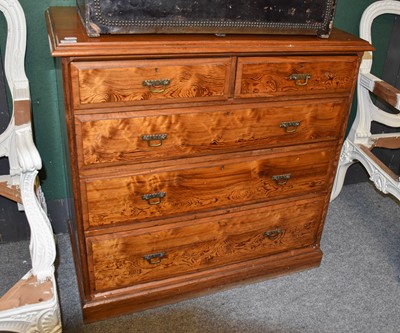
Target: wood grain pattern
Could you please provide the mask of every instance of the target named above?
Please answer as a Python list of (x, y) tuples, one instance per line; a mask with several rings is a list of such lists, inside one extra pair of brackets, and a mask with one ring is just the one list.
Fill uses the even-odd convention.
[(22, 204), (21, 190), (20, 190), (19, 186), (11, 185), (10, 185), (9, 181), (0, 181), (0, 192), (1, 196), (3, 196), (9, 199), (18, 203)]
[[(179, 102), (191, 100), (204, 100), (227, 99), (230, 69), (230, 58), (214, 59), (185, 59), (163, 60), (148, 60), (134, 61), (136, 60), (89, 62), (75, 62), (71, 64), (71, 75), (77, 79), (73, 81), (74, 106), (78, 108), (83, 105), (89, 104), (93, 106), (97, 105), (104, 106), (123, 104), (135, 104), (160, 100)], [(152, 88), (143, 84), (147, 80), (170, 80), (169, 84), (165, 85), (159, 84)]]
[[(140, 220), (171, 216), (176, 214), (189, 213), (193, 214), (197, 211), (240, 205), (247, 203), (267, 200), (310, 193), (316, 193), (325, 191), (327, 187), (328, 168), (335, 151), (334, 147), (322, 149), (316, 149), (309, 151), (295, 151), (279, 157), (269, 155), (247, 158), (247, 161), (239, 162), (235, 160), (221, 160), (202, 168), (195, 165), (185, 165), (183, 169), (177, 171), (131, 175), (104, 179), (86, 179), (83, 184), (84, 188), (83, 193), (86, 197), (86, 210), (88, 215), (84, 217), (88, 222), (89, 227), (95, 227), (120, 224)], [(152, 205), (146, 200), (141, 199), (143, 195), (164, 192), (165, 196), (159, 205)], [(276, 181), (271, 177), (290, 174), (290, 178), (286, 184), (279, 185), (282, 181)]]
[[(200, 220), (195, 223), (184, 226), (173, 226), (160, 231), (144, 229), (132, 235), (116, 235), (101, 237), (89, 241), (93, 258), (95, 289), (101, 291), (119, 288), (138, 283), (144, 283), (191, 272), (268, 255), (291, 249), (299, 248), (311, 245), (315, 242), (322, 206), (322, 199), (289, 207), (265, 208), (256, 212), (252, 211), (241, 216), (229, 215), (212, 219)], [(145, 255), (163, 252), (163, 257), (156, 263), (151, 263), (144, 259)], [(279, 229), (282, 233), (272, 240), (264, 236), (265, 232)]]
[[(244, 98), (257, 97), (267, 97), (297, 95), (308, 95), (320, 93), (345, 92), (350, 92), (354, 84), (355, 75), (358, 68), (358, 57), (344, 56), (331, 57), (325, 56), (310, 56), (308, 57), (263, 57), (249, 58), (241, 57), (238, 61), (238, 75), (236, 81), (236, 97)], [(295, 80), (290, 78), (292, 74), (309, 74), (310, 77), (307, 82), (303, 79), (298, 80), (298, 85)]]
[[(301, 144), (326, 140), (333, 140), (338, 139), (345, 100), (335, 100), (311, 101), (306, 104), (300, 102), (287, 105), (275, 104), (256, 105), (252, 107), (239, 107), (235, 106), (207, 108), (167, 110), (159, 115), (140, 116), (144, 113), (123, 113), (115, 115), (111, 120), (109, 115), (105, 116), (76, 116), (76, 128), (78, 132), (79, 158), (81, 166), (86, 166), (116, 163), (141, 162), (170, 159), (235, 151), (264, 148), (294, 144)], [(149, 142), (142, 140), (142, 135), (156, 135), (165, 133), (168, 137), (161, 142), (154, 140), (153, 145), (160, 144), (156, 147), (149, 147)], [(292, 122), (300, 122), (298, 127), (283, 127), (283, 124), (289, 124)]]
[(384, 81), (380, 81), (378, 80), (374, 82), (373, 94), (374, 94), (381, 99), (392, 106), (396, 108), (397, 107), (398, 108), (400, 104), (400, 90)]
[[(68, 8), (51, 8), (45, 13), (52, 56), (61, 57), (64, 98), (76, 220), (71, 222), (74, 255), (85, 321), (92, 321), (177, 301), (229, 286), (319, 266), (322, 255), (319, 244), (333, 180), (345, 131), (348, 113), (357, 75), (357, 68), (364, 51), (374, 50), (369, 43), (335, 28), (328, 40), (309, 36), (228, 35), (223, 38), (212, 35), (119, 35), (88, 38), (74, 7)], [(142, 81), (171, 79), (164, 91), (150, 93)], [(162, 145), (149, 148), (141, 135), (168, 134)], [(307, 84), (303, 81), (289, 80), (291, 74), (311, 74)], [(157, 205), (151, 205), (141, 196), (158, 193), (162, 196), (149, 199)], [(269, 231), (271, 236), (279, 229), (285, 231), (270, 239), (259, 236)], [(150, 263), (142, 257), (147, 255), (156, 255)], [(285, 133), (295, 128), (290, 123), (298, 123), (296, 133)], [(77, 37), (73, 43), (66, 37)]]

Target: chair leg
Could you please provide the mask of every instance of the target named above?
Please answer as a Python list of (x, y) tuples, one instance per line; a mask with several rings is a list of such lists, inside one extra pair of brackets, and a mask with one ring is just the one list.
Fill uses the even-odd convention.
[(343, 146), (335, 180), (331, 196), (331, 202), (335, 199), (341, 191), (346, 173), (349, 166), (356, 162), (360, 162), (366, 170), (375, 186), (381, 193), (393, 195), (396, 199), (400, 200), (400, 181), (398, 177), (377, 158), (372, 153), (368, 147), (358, 144), (353, 143), (351, 139), (347, 139)]
[(333, 201), (340, 193), (343, 187), (344, 182), (346, 174), (348, 169), (354, 162), (349, 163), (341, 164), (338, 167), (336, 176), (334, 182), (332, 191), (330, 201)]
[(51, 225), (47, 215), (42, 206), (42, 198), (38, 197), (35, 190), (35, 183), (37, 174), (37, 170), (30, 172), (22, 173), (20, 184), (22, 201), (26, 215), (31, 231), (31, 238), (30, 247), (32, 263), (32, 273), (37, 277), (39, 281), (43, 281), (54, 275), (54, 263), (56, 252), (54, 237)]
[(50, 222), (45, 211), (45, 202), (39, 186), (35, 187), (35, 182), (38, 171), (34, 170), (21, 173), (19, 186), (21, 191), (22, 203), (31, 231), (30, 249), (32, 264), (32, 269), (5, 294), (0, 300), (0, 332), (4, 331), (24, 333), (29, 332), (54, 333), (59, 333), (62, 331), (60, 314), (54, 271), (54, 263), (56, 251), (54, 238)]
[(330, 201), (333, 201), (340, 193), (343, 187), (344, 182), (346, 174), (348, 169), (352, 164), (356, 162), (353, 158), (352, 153), (351, 145), (349, 144), (347, 140), (346, 140), (342, 148), (341, 156), (339, 162), (339, 163), (332, 190), (331, 195)]

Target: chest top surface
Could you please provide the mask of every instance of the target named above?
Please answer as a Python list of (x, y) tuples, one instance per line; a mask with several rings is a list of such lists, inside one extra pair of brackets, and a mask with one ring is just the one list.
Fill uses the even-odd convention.
[(325, 39), (314, 36), (274, 35), (228, 35), (221, 37), (210, 34), (182, 34), (178, 35), (154, 34), (148, 35), (144, 34), (132, 35), (103, 35), (99, 37), (88, 37), (75, 7), (50, 7), (46, 12), (46, 17), (52, 56), (57, 57), (84, 56), (106, 56), (129, 55), (139, 55), (143, 54), (160, 56), (170, 54), (215, 54), (238, 53), (246, 54), (253, 53), (270, 53), (274, 54), (285, 53), (293, 54), (301, 52), (324, 53), (345, 53), (362, 52), (374, 49), (369, 43), (353, 35), (337, 29), (333, 29), (330, 38)]

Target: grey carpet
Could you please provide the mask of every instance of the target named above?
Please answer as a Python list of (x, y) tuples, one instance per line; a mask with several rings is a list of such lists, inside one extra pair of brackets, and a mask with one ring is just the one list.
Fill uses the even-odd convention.
[[(369, 182), (345, 186), (341, 194), (330, 206), (321, 243), (324, 257), (320, 268), (229, 290), (142, 312), (85, 325), (82, 320), (69, 240), (66, 234), (58, 236), (58, 250), (57, 275), (64, 332), (89, 332), (110, 333), (114, 332), (153, 333), (334, 333), (348, 332), (355, 333), (400, 333), (400, 204), (390, 197), (380, 195)], [(28, 242), (0, 245), (0, 257), (6, 277), (1, 286), (0, 292), (9, 288), (20, 270), (24, 274), (27, 264)]]

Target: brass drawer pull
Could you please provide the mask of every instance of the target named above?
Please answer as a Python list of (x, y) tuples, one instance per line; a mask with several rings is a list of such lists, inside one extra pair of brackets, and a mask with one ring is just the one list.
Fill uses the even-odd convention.
[(296, 132), (298, 128), (300, 125), (300, 121), (294, 121), (292, 122), (282, 122), (280, 125), (281, 128), (285, 128), (286, 133), (292, 133)]
[(159, 80), (145, 80), (142, 82), (143, 86), (147, 86), (152, 93), (160, 93), (165, 92), (166, 88), (166, 86), (170, 84), (170, 79), (163, 79)]
[(167, 195), (166, 194), (165, 192), (158, 192), (156, 193), (146, 194), (142, 196), (142, 199), (147, 201), (149, 205), (157, 205), (161, 203), (163, 198)]
[(291, 174), (290, 173), (288, 174), (276, 175), (272, 176), (272, 180), (274, 180), (275, 181), (277, 185), (281, 186), (287, 184), (288, 180), (291, 178)]
[(165, 259), (165, 252), (159, 252), (161, 253), (156, 253), (143, 256), (144, 261), (145, 260), (149, 262), (148, 263), (153, 265), (155, 264), (159, 264), (164, 257)]
[(270, 240), (276, 240), (279, 236), (283, 234), (283, 231), (280, 229), (275, 229), (277, 230), (266, 231), (264, 234), (264, 236)]
[(308, 80), (311, 78), (311, 74), (291, 74), (289, 78), (291, 80), (295, 80), (295, 84), (299, 86), (304, 86), (308, 84)]
[(153, 134), (151, 135), (142, 135), (141, 140), (143, 141), (147, 141), (149, 147), (158, 147), (162, 145), (163, 144), (163, 140), (167, 139), (168, 135), (166, 134)]

